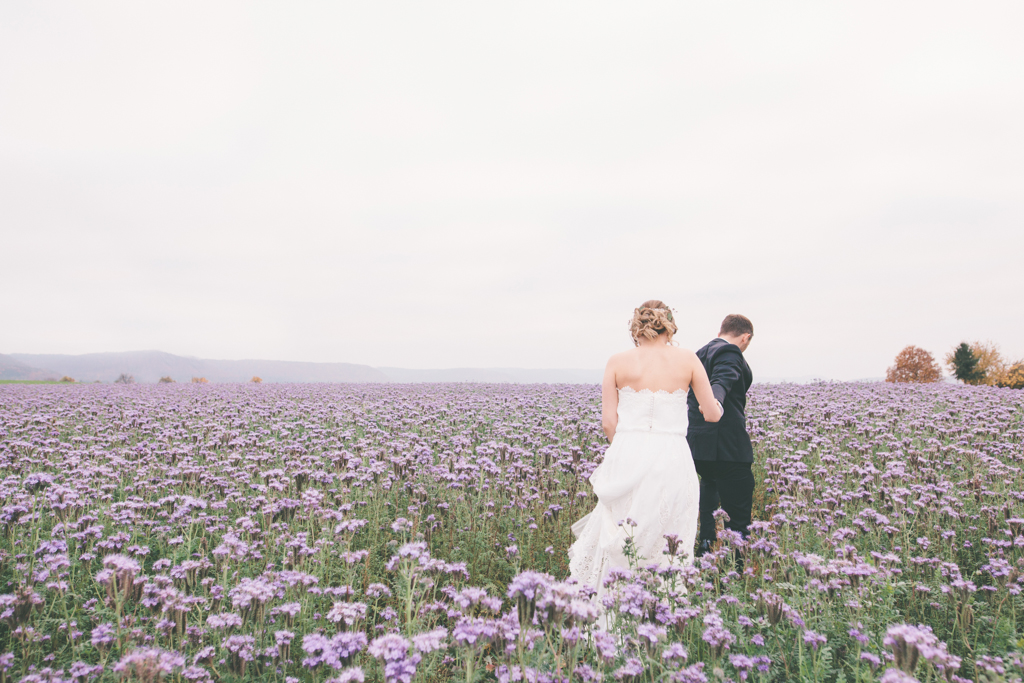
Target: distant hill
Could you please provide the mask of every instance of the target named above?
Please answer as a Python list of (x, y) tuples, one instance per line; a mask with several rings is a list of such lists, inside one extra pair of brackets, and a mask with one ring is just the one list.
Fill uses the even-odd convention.
[(54, 380), (59, 379), (60, 375), (56, 375), (52, 372), (29, 365), (9, 355), (0, 354), (0, 379), (9, 380)]
[(42, 369), (57, 376), (68, 375), (82, 382), (112, 382), (122, 373), (132, 374), (139, 383), (156, 383), (161, 377), (169, 376), (178, 382), (189, 382), (192, 377), (204, 377), (211, 382), (246, 382), (256, 375), (268, 382), (390, 382), (389, 377), (369, 366), (343, 363), (320, 363), (256, 360), (213, 360), (184, 357), (158, 351), (137, 351), (75, 355), (12, 354), (6, 356), (24, 365)]
[(185, 357), (159, 351), (135, 351), (76, 355), (56, 354), (11, 354), (0, 357), (0, 379), (56, 379), (66, 374), (81, 382), (112, 382), (123, 373), (131, 374), (138, 383), (154, 383), (168, 375), (178, 382), (188, 382), (193, 377), (204, 377), (213, 383), (246, 382), (258, 375), (266, 382), (407, 383), (473, 382), (484, 383), (601, 383), (602, 370), (570, 369), (465, 368), (421, 370), (397, 368), (375, 368), (364, 365), (340, 363), (319, 363), (261, 360), (216, 360)]
[(261, 360), (216, 360), (185, 357), (159, 351), (135, 351), (76, 355), (54, 354), (19, 354), (0, 355), (0, 379), (54, 379), (67, 375), (81, 382), (112, 382), (122, 373), (132, 374), (138, 383), (153, 383), (168, 375), (178, 382), (188, 382), (193, 377), (204, 377), (211, 382), (247, 382), (255, 375), (267, 382), (323, 382), (384, 383), (469, 382), (492, 383), (599, 383), (603, 373), (599, 370), (520, 369), (510, 368), (485, 369), (467, 368), (424, 370), (393, 368), (375, 368), (364, 365), (340, 363), (319, 363)]
[[(203, 377), (214, 383), (248, 382), (255, 375), (267, 382), (292, 383), (447, 383), (452, 382), (538, 384), (600, 384), (604, 372), (599, 369), (452, 368), (444, 369), (414, 369), (341, 363), (322, 363), (264, 360), (217, 360), (186, 357), (158, 351), (136, 351), (76, 355), (52, 354), (0, 354), (0, 379), (27, 380), (55, 380), (67, 375), (81, 382), (112, 382), (122, 373), (132, 374), (138, 383), (157, 383), (161, 377), (169, 376), (178, 382), (189, 382), (192, 377)], [(798, 376), (754, 377), (757, 383), (809, 383), (823, 380), (813, 375)], [(856, 381), (881, 381), (885, 378), (877, 377)]]

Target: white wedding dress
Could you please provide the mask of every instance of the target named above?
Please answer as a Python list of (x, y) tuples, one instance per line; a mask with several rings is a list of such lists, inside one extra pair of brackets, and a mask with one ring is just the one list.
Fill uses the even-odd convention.
[(627, 537), (625, 526), (618, 523), (627, 518), (637, 522), (632, 531), (641, 567), (652, 564), (667, 565), (665, 534), (676, 534), (680, 539), (678, 556), (691, 563), (698, 522), (699, 482), (685, 436), (688, 427), (686, 391), (636, 391), (627, 387), (618, 391), (618, 422), (613, 441), (605, 454), (602, 464), (594, 471), (589, 480), (598, 501), (595, 509), (572, 526), (576, 540), (569, 550), (571, 576), (603, 593), (602, 581), (611, 567), (629, 567), (622, 548)]

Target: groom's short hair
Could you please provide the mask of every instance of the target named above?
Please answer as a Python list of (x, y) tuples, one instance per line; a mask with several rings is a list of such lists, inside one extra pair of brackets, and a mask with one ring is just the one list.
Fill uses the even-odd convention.
[(752, 336), (754, 331), (752, 323), (747, 317), (737, 314), (731, 314), (726, 316), (721, 325), (719, 335), (726, 334), (735, 337), (750, 333)]

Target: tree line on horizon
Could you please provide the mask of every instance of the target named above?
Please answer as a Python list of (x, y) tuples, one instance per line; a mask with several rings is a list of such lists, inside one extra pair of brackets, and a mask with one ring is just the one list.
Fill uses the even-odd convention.
[[(127, 385), (136, 383), (134, 375), (127, 373), (121, 373), (113, 383)], [(192, 384), (205, 384), (210, 382), (204, 377), (197, 377), (193, 376), (190, 381)], [(172, 376), (163, 376), (158, 380), (158, 384), (176, 383)], [(59, 380), (62, 383), (78, 383), (78, 380), (66, 375)], [(264, 381), (258, 376), (253, 376), (250, 382), (258, 384)], [(101, 381), (97, 380), (93, 383), (98, 383)]]
[[(970, 343), (964, 341), (945, 354), (944, 361), (952, 376), (964, 384), (992, 386), (1019, 389), (1024, 389), (1024, 360), (1010, 361), (1003, 357), (995, 343), (977, 341)], [(944, 376), (938, 362), (929, 351), (910, 344), (898, 353), (892, 366), (887, 369), (885, 381), (899, 383), (929, 383), (941, 381)]]

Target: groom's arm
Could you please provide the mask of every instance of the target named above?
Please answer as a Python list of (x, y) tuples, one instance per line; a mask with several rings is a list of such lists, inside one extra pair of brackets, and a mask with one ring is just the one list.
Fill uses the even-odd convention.
[(720, 351), (714, 360), (714, 365), (710, 379), (712, 390), (716, 399), (724, 405), (727, 394), (742, 377), (742, 357), (738, 350), (727, 349)]

